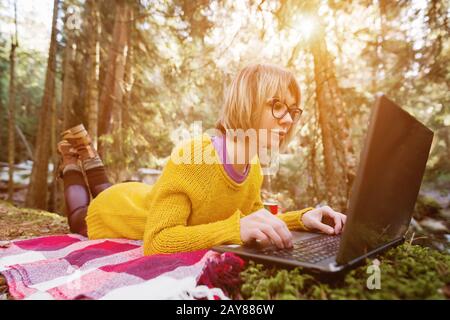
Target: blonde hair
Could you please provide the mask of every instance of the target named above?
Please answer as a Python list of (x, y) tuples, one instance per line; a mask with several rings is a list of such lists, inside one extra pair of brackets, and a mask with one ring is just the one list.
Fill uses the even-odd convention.
[[(268, 99), (275, 97), (283, 100), (289, 91), (295, 99), (297, 105), (300, 105), (301, 93), (299, 85), (292, 72), (284, 68), (278, 66), (267, 64), (254, 64), (245, 67), (239, 71), (228, 88), (225, 93), (224, 101), (219, 118), (216, 124), (216, 128), (222, 131), (229, 129), (241, 129), (245, 130), (258, 127), (264, 105), (266, 104)], [(295, 125), (293, 124), (286, 136), (284, 145), (289, 142), (293, 134)]]

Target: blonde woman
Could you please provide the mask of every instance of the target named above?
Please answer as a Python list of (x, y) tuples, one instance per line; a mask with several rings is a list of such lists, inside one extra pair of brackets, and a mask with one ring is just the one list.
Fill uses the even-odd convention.
[[(302, 112), (300, 108), (300, 88), (292, 73), (281, 67), (263, 64), (255, 64), (243, 68), (233, 80), (227, 92), (215, 134), (204, 134), (184, 142), (174, 149), (160, 177), (153, 186), (138, 182), (130, 182), (111, 185), (107, 179), (102, 163), (82, 125), (62, 133), (65, 140), (58, 145), (63, 158), (63, 175), (69, 222), (72, 231), (86, 234), (90, 239), (107, 238), (143, 239), (144, 254), (171, 253), (204, 249), (223, 244), (245, 244), (257, 240), (264, 245), (273, 244), (280, 248), (289, 248), (293, 245), (290, 230), (315, 230), (330, 234), (340, 234), (346, 219), (344, 215), (328, 207), (310, 208), (274, 215), (264, 209), (260, 194), (263, 179), (259, 152), (285, 146), (288, 141)], [(256, 140), (236, 134), (237, 131), (246, 132), (256, 132)], [(325, 217), (331, 218), (335, 226), (323, 223)], [(88, 186), (84, 184), (83, 171), (87, 176)], [(89, 203), (89, 189), (94, 199)], [(80, 159), (84, 170), (78, 165)]]

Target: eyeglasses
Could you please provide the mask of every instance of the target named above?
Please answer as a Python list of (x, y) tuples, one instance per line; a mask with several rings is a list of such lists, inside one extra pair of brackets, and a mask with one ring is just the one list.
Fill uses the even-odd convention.
[(271, 103), (273, 117), (280, 120), (284, 118), (285, 117), (287, 113), (289, 113), (294, 123), (298, 121), (300, 117), (303, 112), (303, 110), (297, 107), (290, 107), (285, 103), (281, 102), (278, 98), (274, 98), (269, 101), (270, 105)]

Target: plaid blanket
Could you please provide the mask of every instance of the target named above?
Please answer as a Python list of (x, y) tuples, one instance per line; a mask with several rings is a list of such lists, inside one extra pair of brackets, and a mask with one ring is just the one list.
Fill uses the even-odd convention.
[(244, 264), (243, 260), (232, 254), (222, 254), (209, 250), (203, 250), (172, 254), (161, 254), (143, 257), (142, 241), (119, 239), (88, 240), (80, 235), (70, 234), (64, 235), (50, 236), (0, 243), (0, 271), (6, 279), (11, 296), (16, 299), (221, 299), (227, 299), (233, 290), (240, 286), (239, 274)]

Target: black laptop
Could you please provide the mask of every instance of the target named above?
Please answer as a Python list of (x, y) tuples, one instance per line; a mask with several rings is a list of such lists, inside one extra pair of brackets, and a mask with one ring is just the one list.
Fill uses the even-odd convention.
[(355, 265), (364, 259), (403, 242), (410, 222), (419, 191), (430, 149), (433, 137), (432, 131), (400, 107), (383, 95), (378, 95), (372, 110), (370, 124), (361, 156), (356, 179), (352, 188), (347, 215), (347, 222), (341, 234), (332, 236), (323, 234), (306, 232), (292, 232), (294, 247), (289, 249), (278, 249), (273, 246), (258, 248), (254, 246), (224, 245), (212, 248), (220, 252), (233, 252), (243, 257), (260, 261), (310, 269), (325, 272), (338, 272)]

